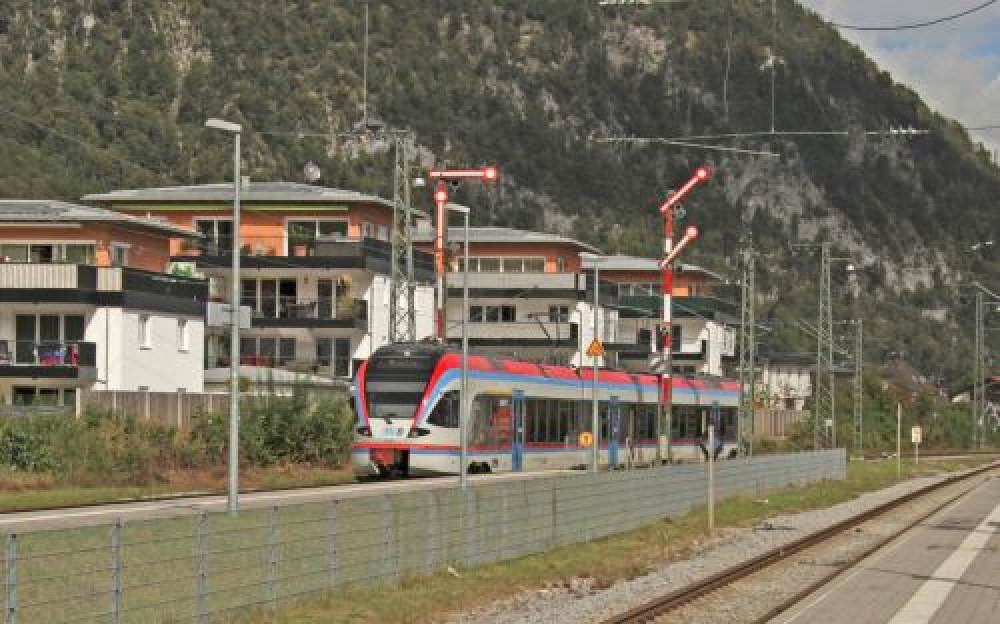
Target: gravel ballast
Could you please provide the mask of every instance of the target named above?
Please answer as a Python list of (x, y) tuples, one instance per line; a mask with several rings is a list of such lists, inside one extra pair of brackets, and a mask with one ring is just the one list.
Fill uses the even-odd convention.
[(560, 585), (525, 592), (517, 596), (490, 604), (470, 612), (452, 615), (444, 620), (450, 624), (518, 624), (526, 622), (566, 623), (599, 622), (729, 567), (913, 491), (942, 480), (950, 475), (943, 474), (912, 479), (884, 489), (863, 494), (856, 498), (824, 509), (772, 517), (757, 527), (718, 529), (712, 538), (700, 543), (698, 553), (683, 560), (665, 563), (646, 575), (629, 580), (619, 581), (606, 588), (595, 588), (595, 580), (590, 578), (575, 579)]

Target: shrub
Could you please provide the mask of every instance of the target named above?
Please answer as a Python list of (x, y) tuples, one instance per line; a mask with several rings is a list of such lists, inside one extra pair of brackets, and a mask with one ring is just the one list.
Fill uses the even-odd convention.
[[(189, 426), (183, 429), (90, 408), (77, 420), (60, 415), (39, 415), (0, 421), (0, 466), (15, 470), (54, 473), (63, 481), (79, 484), (141, 484), (163, 479), (166, 472), (175, 469), (202, 469), (226, 465), (229, 415), (200, 413), (194, 415)], [(240, 456), (242, 465), (265, 466), (280, 463), (305, 463), (330, 466), (342, 465), (347, 459), (353, 424), (353, 413), (343, 399), (314, 400), (301, 391), (287, 397), (256, 397), (241, 404)]]

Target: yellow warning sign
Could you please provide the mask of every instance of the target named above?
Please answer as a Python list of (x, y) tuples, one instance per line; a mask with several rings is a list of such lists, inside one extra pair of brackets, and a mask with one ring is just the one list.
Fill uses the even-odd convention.
[(580, 433), (578, 440), (579, 446), (586, 447), (590, 447), (593, 443), (593, 436), (590, 432), (586, 431)]
[(603, 346), (599, 340), (593, 339), (586, 351), (587, 356), (592, 357), (605, 357), (605, 350)]

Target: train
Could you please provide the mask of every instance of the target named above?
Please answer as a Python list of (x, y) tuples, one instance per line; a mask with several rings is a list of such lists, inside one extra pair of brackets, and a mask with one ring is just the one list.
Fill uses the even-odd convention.
[[(591, 412), (596, 388), (600, 426), (597, 433), (599, 464), (612, 468), (653, 463), (662, 459), (666, 436), (657, 436), (656, 424), (660, 392), (658, 376), (601, 369), (594, 385), (592, 369), (556, 366), (478, 355), (468, 355), (468, 384), (471, 403), (467, 435), (467, 472), (472, 473), (580, 468), (591, 465), (593, 449)], [(353, 471), (357, 477), (424, 476), (458, 474), (461, 455), (459, 426), (462, 354), (437, 343), (393, 343), (379, 349), (358, 368), (351, 391), (357, 417), (351, 453)], [(669, 453), (673, 461), (699, 461), (707, 455), (706, 424), (716, 423), (715, 457), (736, 455), (739, 383), (721, 378), (672, 377), (672, 428)]]

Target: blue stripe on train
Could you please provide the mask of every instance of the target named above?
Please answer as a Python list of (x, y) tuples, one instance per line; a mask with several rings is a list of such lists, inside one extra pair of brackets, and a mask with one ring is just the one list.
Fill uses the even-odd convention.
[[(534, 377), (528, 378), (519, 375), (473, 371), (469, 370), (469, 378), (483, 381), (512, 381), (528, 379), (530, 383), (535, 383), (568, 387), (582, 387), (590, 390), (591, 384), (587, 381), (574, 381), (541, 377)], [(737, 397), (739, 393), (735, 391), (713, 390), (700, 391), (687, 388), (680, 388), (673, 391), (674, 397), (684, 397), (688, 398), (700, 396), (713, 397)], [(441, 375), (427, 401), (429, 405), (434, 405), (443, 391), (444, 385), (462, 374), (460, 369), (453, 369)], [(658, 393), (655, 385), (644, 385), (632, 383), (601, 383), (597, 386), (602, 389), (610, 389), (615, 388), (635, 391), (636, 387), (647, 389), (655, 397)], [(421, 404), (421, 412), (417, 420), (418, 424), (422, 424), (426, 416)]]

